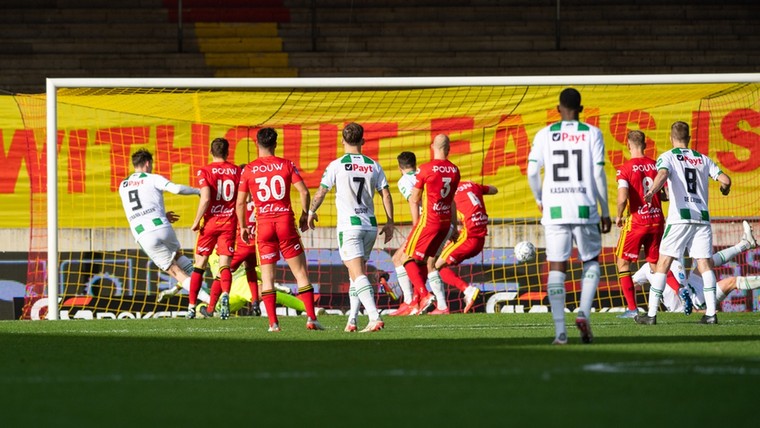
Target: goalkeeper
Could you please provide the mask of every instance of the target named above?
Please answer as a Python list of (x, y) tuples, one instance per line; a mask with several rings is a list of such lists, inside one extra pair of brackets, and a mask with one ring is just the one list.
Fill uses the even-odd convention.
[[(247, 277), (245, 264), (232, 273), (232, 278), (231, 289), (229, 297), (229, 302), (230, 314), (242, 309), (252, 302), (259, 302), (259, 296), (253, 300)], [(275, 284), (276, 292), (276, 304), (293, 309), (299, 312), (304, 312), (305, 308), (304, 303), (299, 299), (291, 294), (290, 289)], [(209, 258), (209, 267), (215, 278), (219, 275), (219, 257), (214, 251)], [(205, 317), (213, 317), (215, 310), (208, 310), (205, 304), (199, 304), (199, 313)], [(211, 295), (219, 295), (221, 290), (221, 286), (219, 282), (215, 280), (211, 288)], [(257, 305), (253, 303), (252, 312), (253, 315), (261, 315)], [(256, 269), (259, 278), (260, 277), (258, 265)], [(215, 286), (218, 290), (214, 290)]]

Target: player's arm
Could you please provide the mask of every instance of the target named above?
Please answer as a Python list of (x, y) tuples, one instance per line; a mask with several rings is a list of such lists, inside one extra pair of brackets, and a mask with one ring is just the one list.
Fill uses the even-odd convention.
[(654, 180), (652, 185), (649, 190), (645, 193), (644, 197), (647, 203), (651, 202), (653, 195), (660, 191), (663, 187), (667, 181), (669, 174), (669, 170), (666, 168), (660, 168)]
[(628, 184), (623, 180), (619, 180), (619, 184), (618, 188), (616, 206), (617, 204), (617, 210), (616, 223), (617, 227), (623, 227), (624, 221), (625, 210), (628, 204), (628, 200), (629, 192)]
[(384, 243), (387, 244), (392, 239), (395, 227), (394, 220), (394, 208), (393, 206), (392, 195), (387, 185), (380, 190), (384, 209), (386, 214), (387, 220), (381, 231), (378, 233), (384, 235)]
[(309, 190), (303, 181), (293, 182), (293, 185), (299, 193), (302, 208), (302, 212), (299, 218), (299, 228), (301, 232), (305, 232), (308, 228), (308, 217), (307, 210), (310, 205), (311, 199)]
[(320, 185), (311, 201), (311, 205), (308, 212), (308, 227), (315, 230), (316, 226), (315, 223), (318, 222), (318, 217), (316, 212), (323, 202), (326, 196), (330, 189), (322, 185)]
[(200, 228), (200, 223), (210, 204), (211, 198), (211, 189), (209, 186), (205, 186), (200, 189), (200, 199), (198, 207), (194, 221), (190, 229), (197, 232)]
[(408, 200), (411, 212), (412, 220), (412, 225), (417, 224), (420, 218), (420, 207), (422, 194), (422, 190), (415, 187), (412, 191), (411, 195)]
[(173, 194), (178, 195), (200, 195), (200, 190), (193, 187), (188, 186), (174, 183), (169, 181), (165, 184), (164, 190)]
[(486, 185), (483, 194), (486, 195), (493, 195), (498, 193), (498, 189), (495, 186), (491, 185)]
[(530, 159), (528, 163), (527, 174), (529, 186), (533, 194), (535, 200), (540, 211), (543, 212), (542, 199), (542, 186), (540, 172), (540, 167), (538, 162), (534, 160)]
[(730, 177), (726, 174), (722, 172), (717, 176), (717, 181), (722, 184), (721, 185), (720, 190), (723, 195), (727, 195), (729, 194), (732, 182), (730, 178)]
[(236, 216), (239, 227), (239, 231), (241, 239), (245, 242), (248, 242), (249, 238), (249, 231), (247, 226), (246, 217), (246, 208), (248, 193), (247, 189), (244, 191), (238, 191), (235, 207)]
[(610, 218), (610, 205), (607, 192), (607, 174), (604, 170), (604, 158), (605, 154), (604, 147), (604, 143), (601, 132), (597, 132), (595, 144), (592, 147), (592, 157), (594, 164), (594, 186), (596, 189), (596, 198), (602, 211), (602, 233), (608, 233), (612, 228), (612, 221)]

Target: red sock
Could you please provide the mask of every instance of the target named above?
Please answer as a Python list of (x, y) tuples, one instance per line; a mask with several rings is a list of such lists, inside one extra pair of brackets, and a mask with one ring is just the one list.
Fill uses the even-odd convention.
[(200, 268), (194, 267), (193, 271), (191, 275), (189, 295), (189, 304), (194, 305), (197, 303), (197, 298), (202, 285), (202, 281), (205, 270)]
[(469, 284), (460, 278), (453, 270), (448, 267), (445, 267), (439, 270), (439, 274), (444, 282), (450, 285), (454, 286), (463, 292)]
[(229, 293), (231, 289), (232, 275), (229, 266), (221, 266), (219, 272), (221, 288), (224, 293)]
[(208, 307), (208, 312), (213, 311), (220, 296), (222, 291), (221, 284), (219, 278), (215, 278), (212, 284), (210, 291), (210, 297)]
[(307, 285), (298, 289), (298, 298), (304, 303), (305, 309), (307, 316), (313, 320), (317, 319), (315, 312), (314, 305), (314, 290), (311, 284)]
[(680, 289), (680, 285), (678, 281), (673, 274), (672, 271), (668, 270), (666, 278), (666, 281), (667, 285), (677, 293)]
[(413, 285), (415, 291), (418, 295), (420, 300), (427, 297), (429, 293), (425, 286), (427, 273), (426, 271), (423, 276), (422, 268), (427, 271), (427, 267), (416, 262), (413, 260), (406, 263), (404, 266), (407, 272), (409, 278)]
[(269, 321), (270, 326), (279, 322), (276, 313), (276, 291), (274, 290), (262, 292), (262, 300), (264, 304), (267, 314)]
[(632, 280), (631, 271), (621, 271), (618, 276), (619, 284), (621, 288), (627, 304), (628, 310), (635, 310), (637, 306), (636, 305), (634, 285)]
[(259, 301), (259, 291), (257, 279), (257, 275), (254, 267), (246, 268), (246, 274), (251, 294), (251, 301)]

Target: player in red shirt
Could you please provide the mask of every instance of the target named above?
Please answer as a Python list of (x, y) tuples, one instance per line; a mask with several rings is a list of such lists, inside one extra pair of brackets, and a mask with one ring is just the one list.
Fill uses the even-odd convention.
[(457, 239), (447, 243), (435, 265), (443, 281), (458, 288), (465, 295), (465, 306), (463, 312), (466, 313), (470, 311), (479, 293), (479, 289), (468, 284), (457, 275), (450, 267), (458, 265), (465, 260), (477, 256), (483, 249), (487, 232), (488, 217), (483, 196), (497, 194), (498, 188), (488, 185), (481, 185), (471, 181), (460, 182), (455, 194), (454, 200), (460, 219), (464, 226), (460, 231)]
[[(655, 161), (645, 156), (646, 140), (643, 132), (637, 130), (628, 132), (627, 143), (632, 157), (617, 170), (618, 191), (616, 224), (621, 230), (616, 251), (619, 283), (623, 292), (628, 308), (619, 318), (633, 318), (638, 312), (630, 264), (638, 259), (640, 249), (643, 245), (646, 255), (646, 259), (653, 272), (659, 257), (660, 240), (663, 234), (665, 221), (661, 204), (664, 192), (654, 196), (649, 204), (645, 201), (644, 195), (651, 186), (657, 174)], [(677, 280), (669, 270), (666, 283), (678, 293), (680, 287)], [(625, 217), (626, 208), (628, 209), (629, 217)]]
[[(282, 254), (294, 275), (298, 284), (298, 297), (303, 301), (307, 315), (306, 327), (310, 330), (322, 330), (314, 309), (313, 287), (309, 281), (304, 249), (296, 224), (290, 198), (291, 185), (299, 191), (302, 211), (299, 221), (299, 227), (302, 233), (308, 229), (306, 210), (310, 203), (310, 193), (298, 171), (292, 161), (274, 155), (277, 142), (277, 133), (271, 128), (262, 128), (257, 134), (258, 158), (245, 167), (241, 176), (236, 209), (239, 223), (245, 223), (245, 206), (249, 193), (253, 203), (256, 220), (255, 240), (261, 273), (262, 286), (261, 297), (266, 309), (269, 320), (269, 331), (276, 332), (280, 330), (275, 308), (276, 298), (274, 284), (275, 264)], [(240, 234), (242, 241), (249, 242), (250, 234), (248, 228), (240, 228)]]
[[(259, 301), (259, 293), (258, 280), (256, 272), (257, 259), (254, 241), (246, 242), (241, 239), (240, 233), (236, 233), (235, 251), (230, 264), (230, 272), (235, 272), (245, 261), (246, 277), (251, 293), (251, 303), (250, 307), (253, 315), (260, 316)], [(201, 314), (205, 317), (213, 317), (216, 304), (221, 295), (222, 291), (220, 278), (218, 275), (214, 280), (210, 289), (210, 296), (208, 305), (200, 309)], [(254, 205), (252, 201), (247, 201), (245, 210), (246, 224), (250, 234), (253, 235), (256, 225), (255, 221)], [(239, 165), (242, 172), (246, 164)]]
[(235, 214), (235, 200), (241, 169), (236, 165), (227, 161), (229, 150), (229, 142), (223, 138), (215, 138), (211, 144), (212, 163), (197, 171), (197, 186), (201, 191), (199, 206), (191, 230), (198, 232), (194, 266), (190, 284), (188, 318), (195, 318), (195, 307), (209, 257), (215, 247), (220, 259), (220, 279), (222, 290), (220, 316), (225, 320), (229, 315), (229, 294), (231, 283), (230, 263), (234, 250), (237, 222)]
[[(460, 180), (460, 172), (458, 167), (448, 160), (450, 142), (447, 135), (438, 134), (431, 145), (433, 152), (433, 160), (420, 166), (415, 185), (409, 200), (412, 209), (413, 227), (407, 239), (405, 250), (407, 258), (404, 264), (409, 277), (419, 296), (418, 301), (413, 300), (412, 306), (418, 305), (418, 313), (427, 313), (435, 309), (435, 296), (429, 293), (425, 286), (428, 275), (428, 260), (436, 254), (451, 232), (452, 226), (456, 227), (456, 211), (454, 205), (454, 195)], [(418, 209), (422, 204), (422, 211)]]

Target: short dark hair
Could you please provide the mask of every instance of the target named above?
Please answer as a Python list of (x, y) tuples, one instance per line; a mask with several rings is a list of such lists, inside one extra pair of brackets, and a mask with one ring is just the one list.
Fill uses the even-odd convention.
[(363, 141), (363, 136), (364, 130), (362, 126), (353, 122), (346, 125), (343, 130), (342, 133), (343, 140), (348, 144), (352, 146), (358, 146), (362, 145)]
[(405, 169), (410, 169), (408, 168), (416, 169), (416, 155), (412, 152), (406, 151), (402, 151), (397, 157), (399, 167)]
[(132, 163), (134, 167), (140, 167), (144, 166), (148, 162), (152, 162), (153, 160), (152, 154), (148, 150), (144, 149), (140, 149), (132, 154)]
[(562, 91), (560, 95), (559, 100), (560, 105), (564, 107), (569, 109), (578, 111), (581, 107), (581, 97), (580, 92), (573, 88), (567, 88)]
[(690, 138), (689, 129), (689, 125), (682, 121), (677, 121), (672, 124), (671, 129), (671, 137), (675, 140), (689, 143), (688, 142)]
[(628, 132), (627, 136), (627, 140), (638, 147), (642, 150), (646, 149), (646, 140), (645, 135), (642, 131), (638, 130), (633, 130)]
[(278, 134), (273, 128), (268, 127), (260, 129), (257, 133), (257, 144), (263, 148), (272, 149), (276, 146)]
[(215, 157), (222, 158), (226, 159), (229, 153), (229, 143), (227, 139), (221, 138), (215, 138), (211, 144), (211, 154)]

